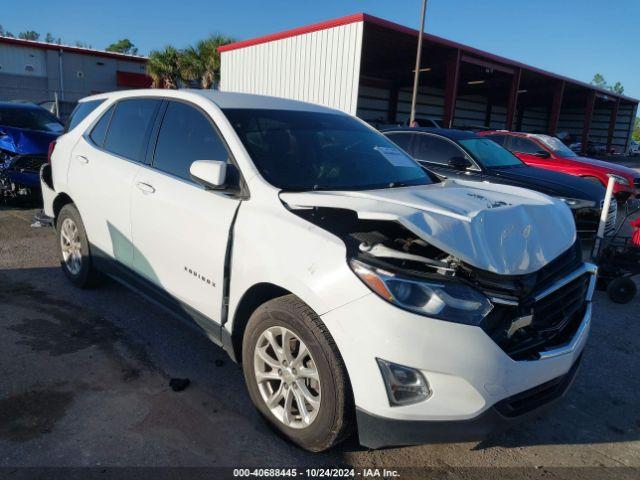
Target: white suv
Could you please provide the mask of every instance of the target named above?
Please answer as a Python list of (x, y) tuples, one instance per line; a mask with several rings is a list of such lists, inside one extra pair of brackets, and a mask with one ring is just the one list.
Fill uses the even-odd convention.
[(292, 441), (313, 452), (329, 448), (357, 427), (360, 442), (368, 447), (477, 439), (562, 396), (573, 379), (589, 329), (595, 268), (582, 262), (571, 212), (562, 202), (538, 193), (509, 186), (456, 181), (438, 183), (389, 140), (357, 118), (319, 106), (266, 97), (205, 91), (138, 90), (97, 95), (80, 101), (67, 132), (50, 148), (50, 162), (41, 172), (45, 212), (55, 219), (62, 269), (75, 286), (94, 285), (102, 272), (121, 281), (196, 323), (235, 360), (242, 362), (248, 391), (257, 409)]

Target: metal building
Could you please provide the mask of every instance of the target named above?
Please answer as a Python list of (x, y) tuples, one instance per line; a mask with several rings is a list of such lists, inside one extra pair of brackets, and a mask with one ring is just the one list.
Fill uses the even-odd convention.
[[(361, 13), (236, 43), (221, 47), (221, 89), (290, 98), (321, 104), (354, 114), (374, 124), (405, 122), (409, 116), (418, 31), (369, 15)], [(575, 136), (585, 147), (588, 141), (605, 143), (619, 152), (627, 151), (639, 100), (597, 88), (591, 85), (425, 33), (417, 110), (417, 117), (437, 119), (446, 127), (508, 129), (528, 132), (565, 133)]]
[(150, 86), (151, 80), (146, 74), (147, 57), (143, 57), (49, 43), (4, 37), (0, 37), (0, 100), (24, 100), (37, 103), (54, 100), (55, 95), (60, 100), (66, 102), (75, 102), (82, 97), (92, 94), (126, 88), (138, 88)]

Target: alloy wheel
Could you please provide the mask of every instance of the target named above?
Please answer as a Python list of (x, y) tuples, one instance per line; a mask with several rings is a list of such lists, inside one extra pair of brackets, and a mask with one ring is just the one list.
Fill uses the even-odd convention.
[(77, 226), (73, 219), (69, 218), (65, 218), (62, 224), (60, 232), (60, 241), (63, 260), (66, 267), (71, 274), (76, 275), (80, 273), (82, 266), (82, 248), (79, 231)]
[(320, 379), (316, 363), (307, 347), (295, 333), (285, 327), (275, 326), (265, 330), (258, 339), (254, 352), (254, 373), (261, 396), (267, 407), (278, 420), (289, 428), (302, 429), (311, 425), (318, 415), (321, 401)]

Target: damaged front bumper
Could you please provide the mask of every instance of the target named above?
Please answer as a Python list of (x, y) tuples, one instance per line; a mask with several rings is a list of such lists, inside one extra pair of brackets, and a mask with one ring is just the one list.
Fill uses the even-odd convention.
[(383, 447), (426, 444), (481, 441), (549, 409), (563, 398), (569, 390), (578, 371), (582, 357), (578, 357), (568, 372), (543, 384), (502, 400), (472, 419), (460, 420), (425, 421), (413, 421), (390, 419), (371, 414), (360, 409), (356, 411), (359, 437), (360, 443), (369, 448), (375, 449)]
[[(572, 334), (564, 343), (542, 348), (536, 358), (515, 359), (499, 346), (482, 328), (429, 318), (402, 311), (372, 294), (323, 315), (322, 319), (329, 328), (341, 352), (350, 375), (357, 410), (358, 430), (361, 444), (371, 448), (416, 444), (480, 440), (550, 406), (566, 394), (577, 371), (580, 359), (590, 331), (592, 310), (591, 299), (595, 284), (596, 267), (584, 263), (579, 268), (538, 294), (547, 296), (555, 291), (562, 295), (580, 276), (589, 275), (589, 284), (584, 296), (584, 308)], [(388, 400), (384, 380), (376, 363), (377, 357), (418, 370), (426, 380), (432, 393), (427, 400), (407, 406), (391, 406)]]

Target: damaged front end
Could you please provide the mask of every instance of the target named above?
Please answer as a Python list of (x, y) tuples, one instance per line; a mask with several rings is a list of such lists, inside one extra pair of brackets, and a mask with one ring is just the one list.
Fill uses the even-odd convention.
[(0, 198), (9, 199), (15, 199), (19, 198), (27, 200), (39, 198), (40, 192), (39, 170), (47, 160), (46, 155), (24, 154), (18, 154), (0, 149)]
[[(349, 265), (358, 278), (380, 297), (402, 309), (431, 318), (480, 327), (514, 360), (535, 360), (543, 357), (545, 353), (570, 342), (580, 329), (587, 312), (595, 278), (594, 270), (583, 265), (580, 244), (573, 235), (555, 239), (560, 243), (571, 238), (569, 246), (553, 259), (534, 271), (494, 272), (477, 265), (487, 265), (478, 260), (475, 265), (456, 254), (454, 245), (447, 252), (426, 235), (419, 235), (407, 219), (419, 215), (415, 210), (402, 217), (377, 204), (378, 213), (367, 210), (355, 210), (361, 201), (342, 202), (319, 194), (315, 202), (296, 194), (284, 194), (283, 199), (294, 213), (341, 238), (346, 246)], [(533, 253), (544, 251), (543, 247), (532, 248)], [(504, 259), (503, 265), (514, 265), (510, 259)], [(512, 214), (507, 207), (504, 215)], [(350, 202), (354, 209), (346, 208)], [(513, 243), (508, 247), (513, 251)]]

